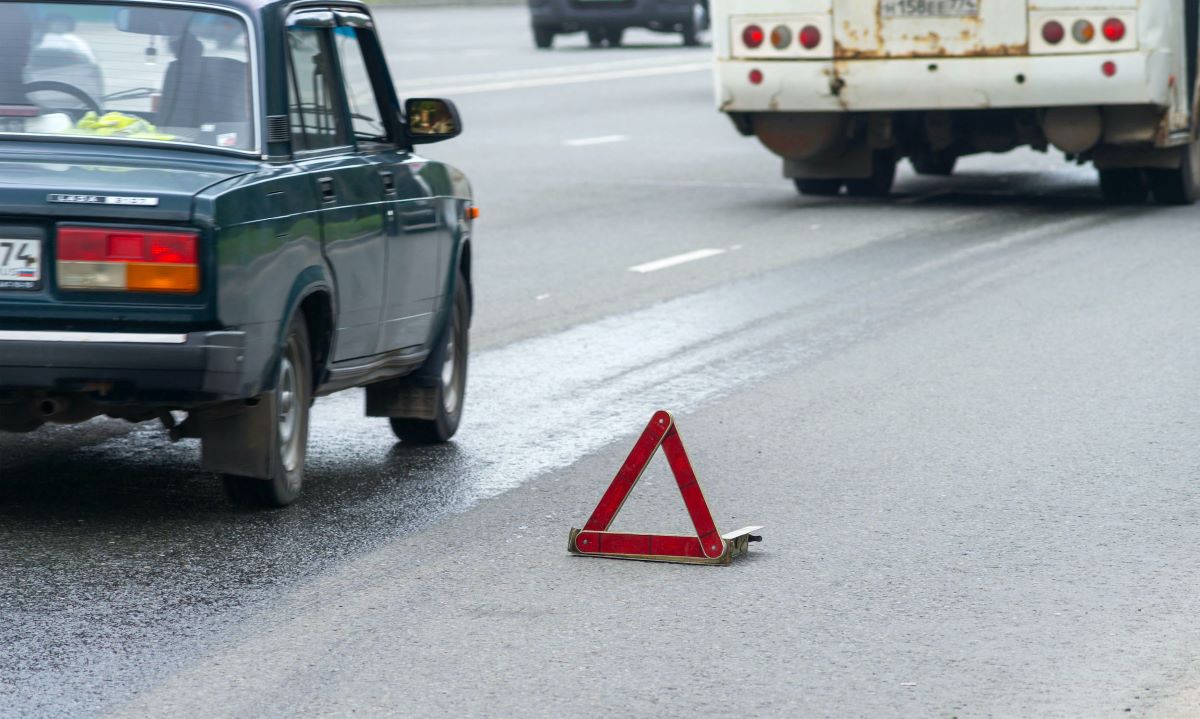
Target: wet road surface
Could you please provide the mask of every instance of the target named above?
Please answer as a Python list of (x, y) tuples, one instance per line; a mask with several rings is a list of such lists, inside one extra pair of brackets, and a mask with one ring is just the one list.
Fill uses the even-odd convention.
[[(99, 421), (0, 440), (0, 715), (430, 715), (675, 715), (714, 712), (778, 716), (1189, 716), (1197, 695), (1200, 501), (1196, 501), (1200, 268), (1196, 209), (1104, 208), (1090, 172), (1032, 152), (966, 159), (952, 181), (902, 174), (893, 201), (803, 200), (779, 177), (777, 163), (712, 109), (703, 51), (674, 48), (675, 37), (630, 33), (634, 48), (593, 53), (576, 36), (552, 53), (533, 52), (521, 8), (381, 13), (401, 92), (455, 96), (468, 126), (463, 138), (427, 149), (470, 175), (484, 213), (476, 237), (477, 296), (467, 418), (454, 444), (416, 449), (396, 443), (382, 421), (364, 418), (358, 391), (317, 402), (304, 499), (286, 512), (233, 511), (189, 442), (172, 446), (156, 426)], [(566, 529), (583, 521), (651, 411), (674, 409), (721, 529), (764, 523), (766, 539), (745, 562), (723, 570), (569, 558)], [(657, 463), (617, 522), (629, 530), (687, 531), (673, 483)]]

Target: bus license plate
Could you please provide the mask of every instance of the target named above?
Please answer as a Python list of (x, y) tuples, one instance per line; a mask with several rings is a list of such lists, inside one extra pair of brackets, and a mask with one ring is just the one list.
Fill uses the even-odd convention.
[(886, 18), (929, 17), (977, 17), (979, 13), (979, 0), (881, 0), (881, 15)]
[(21, 290), (36, 290), (40, 288), (42, 277), (41, 253), (42, 245), (41, 240), (29, 239), (8, 239), (0, 238), (0, 290), (16, 289)]

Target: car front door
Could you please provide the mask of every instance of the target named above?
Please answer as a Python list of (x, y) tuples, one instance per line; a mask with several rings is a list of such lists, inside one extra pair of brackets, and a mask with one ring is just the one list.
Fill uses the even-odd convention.
[(358, 153), (346, 110), (346, 102), (333, 46), (337, 19), (331, 10), (307, 10), (290, 16), (287, 31), (289, 58), (288, 74), (291, 135), (296, 163), (312, 180), (320, 207), (323, 252), (334, 276), (336, 299), (336, 334), (332, 358), (335, 362), (370, 356), (380, 352), (379, 329), (383, 314), (388, 232), (383, 189), (376, 167)]
[(402, 148), (396, 137), (400, 130), (395, 97), (381, 49), (370, 18), (365, 14), (338, 10), (338, 26), (335, 31), (335, 43), (350, 112), (351, 124), (359, 156), (372, 167), (370, 182), (383, 193), (386, 236), (386, 274), (384, 291), (383, 322), (379, 336), (379, 351), (386, 352), (421, 346), (428, 341), (440, 286), (439, 251), (444, 228), (432, 189), (419, 173), (425, 161)]

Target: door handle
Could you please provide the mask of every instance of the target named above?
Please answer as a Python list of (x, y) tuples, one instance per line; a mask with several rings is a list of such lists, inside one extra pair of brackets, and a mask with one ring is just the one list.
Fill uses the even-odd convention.
[(385, 194), (392, 195), (396, 193), (395, 177), (393, 172), (384, 170), (379, 173)]
[(330, 177), (318, 178), (318, 185), (323, 203), (331, 203), (337, 201), (333, 178)]

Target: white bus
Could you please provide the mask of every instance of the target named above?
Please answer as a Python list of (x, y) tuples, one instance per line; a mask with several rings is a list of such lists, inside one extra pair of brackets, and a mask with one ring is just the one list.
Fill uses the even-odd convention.
[(1022, 146), (1060, 150), (1072, 161), (1092, 163), (1098, 169), (1103, 195), (1112, 202), (1143, 202), (1149, 195), (1162, 204), (1190, 204), (1200, 195), (1200, 150), (1197, 146), (1196, 77), (1197, 0), (713, 0), (716, 101), (742, 134), (754, 136), (783, 159), (784, 174), (805, 194), (882, 195), (890, 191), (898, 160), (908, 157), (918, 173), (949, 175), (960, 156), (984, 152), (1003, 152)]

